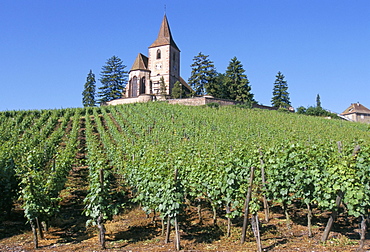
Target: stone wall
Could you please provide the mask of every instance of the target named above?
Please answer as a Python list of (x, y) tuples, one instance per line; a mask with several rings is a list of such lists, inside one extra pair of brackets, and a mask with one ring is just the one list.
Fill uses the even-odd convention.
[(234, 105), (240, 103), (235, 101), (230, 100), (218, 99), (209, 96), (205, 96), (203, 97), (186, 98), (182, 99), (172, 99), (168, 100), (168, 103), (171, 104), (179, 104), (193, 106), (198, 106), (205, 105), (211, 103), (217, 103), (221, 105), (221, 106), (228, 105)]
[(153, 98), (151, 95), (141, 94), (140, 96), (133, 98), (125, 98), (117, 99), (107, 102), (104, 104), (101, 105), (117, 105), (122, 104), (137, 103), (141, 103), (148, 102), (153, 100)]

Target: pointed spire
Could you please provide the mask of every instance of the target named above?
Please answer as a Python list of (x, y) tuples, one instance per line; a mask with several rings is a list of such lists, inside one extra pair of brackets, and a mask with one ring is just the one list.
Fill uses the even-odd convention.
[(165, 13), (157, 38), (149, 48), (165, 45), (170, 45), (180, 51), (173, 39), (171, 33), (167, 18)]
[(148, 58), (144, 55), (140, 53), (139, 53), (135, 61), (130, 70), (130, 71), (137, 70), (148, 70)]

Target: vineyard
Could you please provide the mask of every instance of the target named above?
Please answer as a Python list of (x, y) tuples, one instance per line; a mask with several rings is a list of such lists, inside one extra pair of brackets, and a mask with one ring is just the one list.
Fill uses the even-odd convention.
[[(298, 249), (297, 244), (289, 246), (289, 238), (282, 242), (281, 236), (295, 239), (294, 228), (298, 225), (305, 228), (299, 238), (314, 244), (316, 251), (329, 251), (328, 245), (337, 242), (339, 238), (330, 234), (340, 217), (350, 235), (344, 231), (339, 234), (346, 243), (336, 247), (332, 251), (344, 251), (369, 248), (366, 233), (370, 203), (370, 125), (317, 118), (282, 112), (254, 109), (247, 109), (235, 106), (215, 107), (192, 107), (153, 102), (149, 103), (87, 108), (32, 111), (10, 111), (0, 112), (0, 217), (2, 234), (6, 228), (4, 223), (18, 210), (23, 214), (25, 221), (22, 233), (27, 234), (33, 247), (57, 252), (56, 245), (45, 245), (45, 240), (51, 230), (62, 229), (60, 223), (63, 218), (67, 191), (85, 190), (73, 186), (70, 180), (73, 173), (82, 176), (86, 192), (80, 200), (82, 207), (74, 218), (83, 220), (87, 227), (75, 230), (76, 234), (83, 232), (97, 237), (95, 246), (83, 250), (127, 250), (130, 245), (118, 246), (124, 241), (140, 241), (139, 246), (149, 247), (159, 244), (168, 250), (217, 250), (286, 251)], [(145, 218), (146, 224), (140, 230), (158, 230), (146, 239), (143, 233), (131, 231), (107, 230), (107, 226), (125, 217), (130, 218)], [(0, 250), (6, 250), (2, 245), (12, 236), (4, 234), (0, 239)], [(199, 234), (204, 235), (207, 239), (195, 239)], [(76, 249), (65, 244), (65, 251)], [(284, 244), (288, 244), (288, 249), (278, 249)], [(283, 232), (275, 231), (284, 225)], [(125, 239), (111, 233), (118, 232)], [(75, 239), (74, 243), (82, 244), (81, 240)], [(218, 246), (217, 241), (228, 243)]]

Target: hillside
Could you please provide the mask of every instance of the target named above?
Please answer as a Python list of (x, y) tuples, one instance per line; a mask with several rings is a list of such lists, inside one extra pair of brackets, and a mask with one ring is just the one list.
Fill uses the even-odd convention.
[[(107, 249), (142, 251), (166, 251), (176, 249), (177, 236), (181, 248), (186, 250), (237, 251), (256, 249), (257, 222), (251, 220), (258, 214), (262, 248), (268, 251), (292, 251), (300, 248), (318, 251), (350, 251), (358, 247), (360, 236), (354, 231), (359, 219), (366, 218), (370, 204), (370, 168), (369, 147), (370, 137), (368, 125), (257, 109), (243, 109), (233, 106), (216, 108), (179, 106), (162, 103), (146, 103), (94, 108), (33, 111), (8, 111), (0, 113), (0, 185), (3, 197), (0, 210), (4, 213), (1, 226), (0, 250), (8, 251), (21, 250), (32, 251), (36, 242), (42, 251), (99, 250), (98, 230), (95, 224), (105, 225), (106, 233), (100, 240)], [(319, 242), (329, 215), (337, 210), (335, 202), (339, 194), (343, 203), (339, 208), (339, 216), (326, 243)], [(248, 225), (245, 244), (240, 245), (246, 197), (249, 193), (249, 217), (255, 229)], [(45, 239), (41, 239), (36, 223), (47, 222), (50, 230), (45, 233)], [(166, 223), (170, 219), (173, 227), (169, 237), (170, 243), (165, 243)], [(307, 214), (312, 210), (311, 229), (307, 225)], [(266, 218), (265, 201), (270, 207), (270, 218)], [(254, 178), (252, 187), (249, 182), (253, 173)], [(86, 228), (86, 220), (93, 224)]]

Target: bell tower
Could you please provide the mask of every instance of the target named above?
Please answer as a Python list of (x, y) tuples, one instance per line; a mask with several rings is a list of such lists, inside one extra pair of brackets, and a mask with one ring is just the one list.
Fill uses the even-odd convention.
[(180, 51), (173, 39), (171, 33), (170, 29), (166, 15), (164, 15), (157, 38), (149, 47), (148, 68), (150, 71), (150, 78), (152, 82), (152, 92), (155, 94), (159, 94), (160, 90), (160, 80), (163, 76), (166, 86), (166, 90), (167, 94), (171, 94), (171, 91), (176, 81), (180, 81)]

